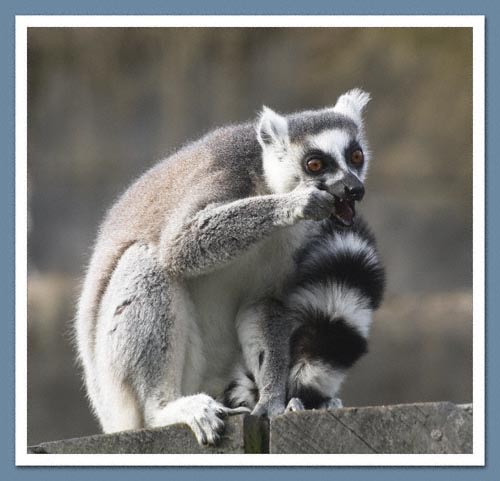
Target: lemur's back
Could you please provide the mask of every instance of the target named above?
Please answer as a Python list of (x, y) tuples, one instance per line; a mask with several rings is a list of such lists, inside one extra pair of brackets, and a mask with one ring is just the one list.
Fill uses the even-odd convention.
[[(201, 139), (194, 144), (182, 149), (154, 166), (145, 173), (126, 190), (107, 214), (100, 230), (100, 238), (118, 235), (130, 238), (142, 239), (155, 242), (159, 240), (161, 230), (171, 215), (186, 208), (194, 208), (200, 193), (212, 183), (211, 177), (216, 173), (214, 154), (210, 147), (217, 139), (221, 141), (226, 140), (222, 132), (216, 131)], [(184, 199), (181, 204), (178, 199)]]
[[(93, 254), (88, 267), (76, 323), (77, 337), (81, 338), (80, 357), (84, 358), (91, 356), (97, 312), (104, 291), (118, 260), (126, 249), (137, 241), (159, 245), (162, 232), (170, 224), (176, 227), (176, 219), (182, 219), (191, 211), (196, 211), (207, 196), (207, 190), (218, 188), (213, 201), (248, 196), (254, 188), (253, 180), (248, 173), (259, 169), (254, 159), (258, 145), (252, 125), (244, 124), (219, 129), (208, 134), (196, 142), (185, 147), (166, 159), (159, 162), (128, 187), (107, 213), (100, 227)], [(234, 142), (235, 135), (241, 142)], [(214, 156), (214, 146), (217, 150)]]

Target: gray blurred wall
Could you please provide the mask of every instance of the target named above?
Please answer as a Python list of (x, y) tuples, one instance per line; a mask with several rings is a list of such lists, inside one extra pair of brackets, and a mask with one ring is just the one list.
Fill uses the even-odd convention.
[(388, 274), (387, 302), (376, 318), (371, 353), (357, 366), (345, 386), (344, 397), (351, 405), (446, 399), (460, 402), (471, 401), (472, 265), (472, 29), (449, 28), (215, 29), (150, 29), (30, 28), (28, 36), (28, 159), (30, 225), (29, 246), (29, 373), (29, 442), (33, 442), (94, 432), (98, 429), (88, 411), (72, 356), (70, 326), (81, 278), (100, 219), (111, 203), (138, 174), (188, 141), (219, 125), (253, 118), (264, 104), (282, 112), (332, 105), (342, 92), (359, 85), (374, 97), (367, 110), (367, 130), (374, 156), (362, 211), (376, 232)]

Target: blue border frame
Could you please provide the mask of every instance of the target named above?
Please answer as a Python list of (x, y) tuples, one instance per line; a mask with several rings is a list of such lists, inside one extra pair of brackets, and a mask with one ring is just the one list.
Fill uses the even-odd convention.
[(500, 285), (500, 251), (487, 248), (498, 243), (500, 230), (499, 210), (487, 208), (500, 202), (500, 196), (494, 187), (500, 179), (500, 163), (497, 159), (500, 148), (499, 135), (487, 135), (486, 146), (487, 163), (486, 206), (487, 251), (486, 278), (486, 350), (487, 354), (486, 371), (487, 386), (486, 409), (486, 467), (482, 468), (391, 468), (383, 467), (361, 468), (269, 468), (260, 467), (240, 468), (226, 467), (215, 468), (131, 467), (127, 468), (15, 467), (14, 446), (14, 301), (15, 278), (14, 257), (14, 189), (15, 155), (14, 130), (15, 125), (14, 78), (15, 15), (61, 14), (344, 14), (413, 15), (417, 14), (466, 15), (486, 15), (486, 133), (492, 126), (492, 131), (500, 125), (499, 100), (500, 69), (498, 52), (500, 9), (499, 4), (489, 0), (463, 1), (459, 5), (451, 0), (420, 0), (417, 5), (404, 5), (394, 0), (380, 0), (375, 8), (371, 0), (352, 0), (344, 5), (323, 0), (310, 0), (306, 2), (294, 0), (255, 0), (251, 8), (220, 0), (212, 0), (209, 5), (201, 0), (174, 0), (165, 5), (153, 0), (141, 0), (139, 9), (133, 0), (123, 0), (117, 5), (108, 0), (92, 0), (76, 3), (69, 0), (46, 0), (42, 4), (33, 0), (17, 1), (3, 0), (0, 5), (0, 53), (5, 74), (1, 76), (0, 100), (1, 112), (0, 148), (2, 153), (0, 165), (0, 218), (4, 226), (0, 241), (0, 273), (1, 278), (0, 301), (2, 318), (0, 341), (0, 377), (3, 381), (0, 446), (0, 471), (3, 479), (16, 480), (31, 479), (57, 481), (70, 478), (74, 481), (92, 478), (126, 481), (140, 478), (188, 480), (196, 476), (206, 481), (237, 477), (240, 481), (253, 480), (257, 476), (271, 477), (285, 480), (324, 479), (336, 476), (349, 480), (360, 479), (400, 480), (403, 476), (408, 481), (424, 479), (485, 480), (499, 479), (500, 471), (499, 457), (494, 455), (500, 448), (500, 420), (494, 409), (499, 403), (499, 380), (500, 356), (493, 343), (500, 335), (498, 321), (500, 310), (494, 296), (488, 296), (491, 287)]

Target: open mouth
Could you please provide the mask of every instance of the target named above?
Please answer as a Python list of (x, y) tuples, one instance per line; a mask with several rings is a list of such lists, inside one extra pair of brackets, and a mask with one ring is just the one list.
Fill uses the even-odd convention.
[(343, 199), (335, 196), (334, 209), (332, 214), (335, 219), (343, 225), (348, 227), (353, 225), (355, 214), (355, 201), (353, 200)]

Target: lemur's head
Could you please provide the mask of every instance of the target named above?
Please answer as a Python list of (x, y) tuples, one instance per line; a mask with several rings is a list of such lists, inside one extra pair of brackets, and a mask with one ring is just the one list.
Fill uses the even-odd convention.
[(267, 107), (263, 108), (257, 127), (257, 137), (262, 149), (264, 173), (266, 181), (272, 192), (279, 193), (289, 192), (300, 185), (314, 185), (333, 194), (336, 198), (336, 202), (334, 216), (343, 224), (350, 225), (354, 217), (354, 202), (361, 200), (364, 194), (364, 182), (368, 168), (369, 154), (364, 132), (362, 113), (370, 98), (369, 94), (359, 89), (354, 89), (339, 97), (335, 106), (315, 111), (308, 111), (282, 116)]

